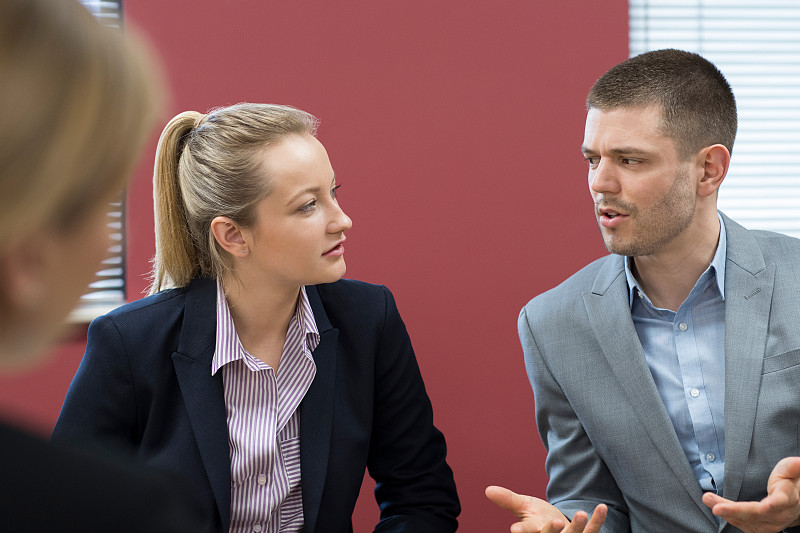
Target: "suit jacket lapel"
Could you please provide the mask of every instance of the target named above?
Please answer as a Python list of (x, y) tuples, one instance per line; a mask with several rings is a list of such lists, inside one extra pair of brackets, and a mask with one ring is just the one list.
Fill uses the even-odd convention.
[(766, 265), (757, 243), (748, 231), (723, 215), (727, 236), (727, 250), (725, 282), (725, 462), (724, 497), (735, 500), (738, 496), (751, 444), (761, 379), (774, 280), (774, 265)]
[(656, 448), (673, 473), (705, 516), (716, 526), (717, 522), (708, 508), (701, 502), (702, 492), (680, 444), (671, 421), (656, 387), (630, 314), (629, 291), (624, 272), (623, 256), (611, 255), (605, 262), (596, 279), (591, 292), (584, 293), (584, 300), (593, 330), (610, 366), (638, 417), (642, 427), (646, 430)]
[(172, 356), (174, 366), (190, 422), (204, 466), (217, 502), (223, 526), (227, 530), (230, 523), (231, 477), (227, 422), (222, 374), (211, 375), (211, 363), (215, 349), (216, 329), (216, 285), (213, 280), (198, 279), (191, 282), (186, 292), (184, 319), (177, 350)]
[(333, 418), (338, 332), (330, 323), (316, 286), (307, 286), (306, 291), (320, 335), (320, 342), (313, 353), (316, 370), (315, 378), (299, 407), (301, 468), (301, 480), (305, 526), (304, 530), (313, 533), (316, 527), (328, 466)]

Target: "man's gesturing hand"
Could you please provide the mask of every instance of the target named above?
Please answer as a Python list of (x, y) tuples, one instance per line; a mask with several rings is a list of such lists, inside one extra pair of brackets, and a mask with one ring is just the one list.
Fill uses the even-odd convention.
[(487, 498), (500, 507), (510, 511), (520, 520), (509, 528), (511, 533), (598, 533), (605, 520), (607, 511), (606, 505), (601, 504), (596, 507), (591, 518), (583, 511), (576, 513), (571, 522), (554, 506), (543, 500), (529, 496), (520, 495), (502, 487), (490, 486), (485, 491)]
[(735, 502), (711, 493), (703, 494), (703, 502), (712, 509), (713, 514), (748, 533), (776, 533), (788, 527), (800, 524), (800, 457), (787, 457), (778, 462), (768, 479), (767, 496), (759, 502)]

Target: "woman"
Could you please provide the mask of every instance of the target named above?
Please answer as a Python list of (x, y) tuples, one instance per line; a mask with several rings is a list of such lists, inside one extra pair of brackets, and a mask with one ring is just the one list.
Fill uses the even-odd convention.
[[(0, 368), (5, 370), (27, 364), (39, 357), (58, 335), (66, 317), (97, 270), (109, 247), (107, 212), (110, 200), (118, 198), (153, 121), (159, 93), (154, 87), (150, 61), (138, 45), (114, 31), (101, 27), (82, 6), (71, 0), (0, 0), (0, 247)], [(194, 532), (203, 529), (202, 507), (187, 505), (179, 491), (161, 475), (149, 473), (104, 450), (56, 446), (8, 424), (0, 422), (0, 530), (10, 532)]]
[(376, 494), (382, 517), (375, 531), (454, 532), (459, 506), (451, 471), (445, 461), (445, 442), (432, 423), (432, 412), (409, 339), (390, 292), (384, 287), (340, 279), (345, 272), (344, 241), (351, 222), (338, 205), (334, 173), (325, 150), (315, 136), (317, 120), (303, 111), (278, 105), (240, 104), (203, 114), (182, 112), (167, 125), (160, 139), (155, 165), (156, 249), (152, 295), (99, 318), (90, 328), (86, 354), (70, 388), (54, 434), (120, 439), (134, 445), (150, 465), (170, 468), (195, 481), (216, 513), (216, 531), (297, 531), (331, 533), (352, 531), (351, 516), (366, 467), (377, 483)]

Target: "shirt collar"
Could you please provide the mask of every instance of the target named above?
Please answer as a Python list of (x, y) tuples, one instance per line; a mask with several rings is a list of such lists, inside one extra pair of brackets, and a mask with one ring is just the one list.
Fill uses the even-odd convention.
[[(714, 275), (718, 289), (723, 300), (725, 299), (724, 285), (727, 244), (726, 229), (722, 217), (717, 212), (720, 225), (720, 233), (718, 243), (714, 257), (709, 267), (706, 272), (711, 271), (711, 275)], [(624, 268), (629, 290), (629, 305), (633, 305), (635, 293), (641, 289), (630, 268), (630, 263), (631, 257), (626, 256), (624, 262)]]
[[(244, 357), (245, 352), (239, 340), (221, 283), (217, 280), (216, 329), (215, 351), (212, 359), (211, 374), (213, 375), (226, 364)], [(307, 295), (305, 287), (301, 287), (295, 312), (293, 319), (297, 322), (298, 328), (303, 334), (304, 351), (310, 354), (320, 342), (320, 337), (315, 320)]]

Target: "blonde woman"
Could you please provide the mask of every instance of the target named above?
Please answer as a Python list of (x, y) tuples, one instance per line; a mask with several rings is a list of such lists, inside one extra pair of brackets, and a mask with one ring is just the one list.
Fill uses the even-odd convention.
[(55, 434), (124, 439), (151, 465), (171, 469), (195, 482), (216, 514), (216, 531), (338, 533), (352, 532), (351, 516), (366, 468), (377, 483), (376, 497), (382, 512), (376, 532), (446, 533), (456, 530), (459, 505), (442, 435), (433, 425), (432, 411), (409, 339), (390, 292), (385, 287), (341, 279), (345, 271), (345, 234), (353, 224), (338, 204), (335, 175), (324, 146), (315, 138), (317, 119), (302, 111), (282, 105), (240, 104), (208, 113), (184, 112), (173, 119), (161, 134), (155, 167), (156, 249), (152, 295), (100, 318), (90, 327), (87, 351), (65, 401)]
[[(82, 6), (71, 0), (0, 0), (0, 281), (0, 369), (6, 371), (37, 359), (57, 336), (65, 318), (91, 280), (109, 246), (107, 223), (108, 202), (120, 194), (144, 139), (153, 124), (158, 92), (153, 86), (150, 62), (137, 44), (108, 29), (102, 28)], [(202, 507), (186, 505), (182, 494), (162, 477), (98, 449), (57, 446), (6, 423), (0, 423), (0, 530), (10, 532), (203, 532)]]

